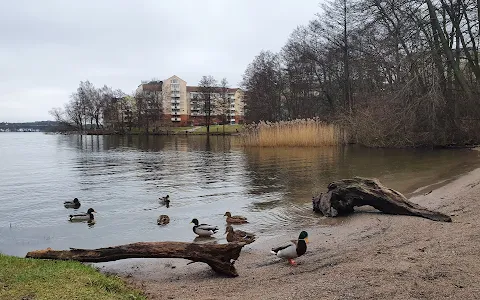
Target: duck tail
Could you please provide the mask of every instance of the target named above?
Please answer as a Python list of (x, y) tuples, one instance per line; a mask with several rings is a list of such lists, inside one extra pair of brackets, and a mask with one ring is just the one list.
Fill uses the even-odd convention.
[(273, 250), (271, 250), (270, 253), (274, 255), (278, 255), (276, 254), (278, 253)]

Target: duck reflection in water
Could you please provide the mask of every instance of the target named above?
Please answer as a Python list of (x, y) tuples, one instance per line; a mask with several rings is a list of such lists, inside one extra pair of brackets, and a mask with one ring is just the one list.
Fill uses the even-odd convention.
[(204, 237), (198, 236), (195, 239), (194, 237), (193, 243), (207, 244), (208, 243), (217, 244), (218, 242), (218, 240), (214, 237), (208, 236)]

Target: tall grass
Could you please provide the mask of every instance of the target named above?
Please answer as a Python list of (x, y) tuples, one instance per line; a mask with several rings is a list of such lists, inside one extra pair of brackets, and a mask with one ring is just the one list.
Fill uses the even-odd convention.
[(308, 119), (304, 120), (298, 119), (298, 120), (275, 122), (277, 123), (266, 122), (245, 126), (242, 136), (242, 144), (245, 146), (270, 147), (313, 147), (338, 145), (346, 143), (346, 136), (344, 131), (339, 126), (322, 122), (316, 119)]

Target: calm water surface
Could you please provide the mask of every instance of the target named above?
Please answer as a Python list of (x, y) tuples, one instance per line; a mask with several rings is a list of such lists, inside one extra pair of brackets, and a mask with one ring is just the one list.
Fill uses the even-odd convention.
[[(225, 224), (223, 215), (226, 211), (247, 216), (251, 224), (241, 225), (242, 229), (268, 236), (282, 230), (297, 230), (303, 226), (316, 224), (329, 226), (311, 212), (311, 196), (325, 190), (328, 183), (336, 179), (354, 176), (377, 177), (386, 185), (409, 195), (415, 192), (425, 192), (420, 188), (433, 183), (451, 179), (477, 167), (480, 161), (478, 151), (466, 150), (379, 150), (356, 147), (269, 149), (242, 149), (234, 137), (165, 137), (133, 137), (58, 135), (48, 135), (41, 133), (0, 133), (0, 253), (24, 256), (28, 251), (50, 247), (55, 249), (80, 248), (94, 248), (140, 241), (193, 241), (195, 237), (190, 222), (192, 218), (219, 226), (221, 231), (215, 235), (219, 242), (225, 242), (223, 232)], [(68, 215), (76, 211), (63, 208), (63, 201), (79, 198), (82, 204), (79, 213), (93, 207), (97, 212), (95, 225), (68, 222)], [(168, 226), (158, 226), (155, 221), (160, 214), (168, 214), (172, 220)], [(171, 202), (170, 209), (159, 205), (158, 197), (170, 194)]]

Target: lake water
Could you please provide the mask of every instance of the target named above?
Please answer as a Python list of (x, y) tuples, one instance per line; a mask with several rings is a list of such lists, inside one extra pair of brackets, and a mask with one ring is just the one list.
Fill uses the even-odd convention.
[[(220, 232), (215, 235), (220, 243), (224, 243), (225, 211), (247, 216), (250, 224), (241, 225), (241, 229), (255, 232), (261, 236), (270, 236), (280, 231), (295, 230), (312, 225), (331, 226), (311, 210), (311, 196), (325, 190), (329, 182), (337, 179), (355, 176), (377, 177), (386, 185), (409, 195), (430, 190), (428, 185), (452, 179), (477, 167), (480, 161), (478, 150), (386, 150), (357, 147), (298, 148), (264, 149), (255, 148), (245, 149), (239, 146), (236, 137), (172, 136), (138, 137), (59, 135), (49, 135), (41, 133), (0, 133), (0, 253), (23, 256), (29, 251), (50, 247), (55, 249), (82, 248), (96, 248), (140, 241), (193, 241), (195, 237), (190, 222), (194, 217), (200, 221), (219, 226)], [(63, 202), (78, 197), (82, 204), (79, 213), (93, 207), (97, 212), (94, 224), (68, 222), (68, 216), (76, 210), (63, 208)], [(158, 226), (155, 221), (160, 214), (169, 214), (171, 221), (167, 226)], [(171, 204), (169, 208), (159, 205), (158, 198), (170, 194)]]

